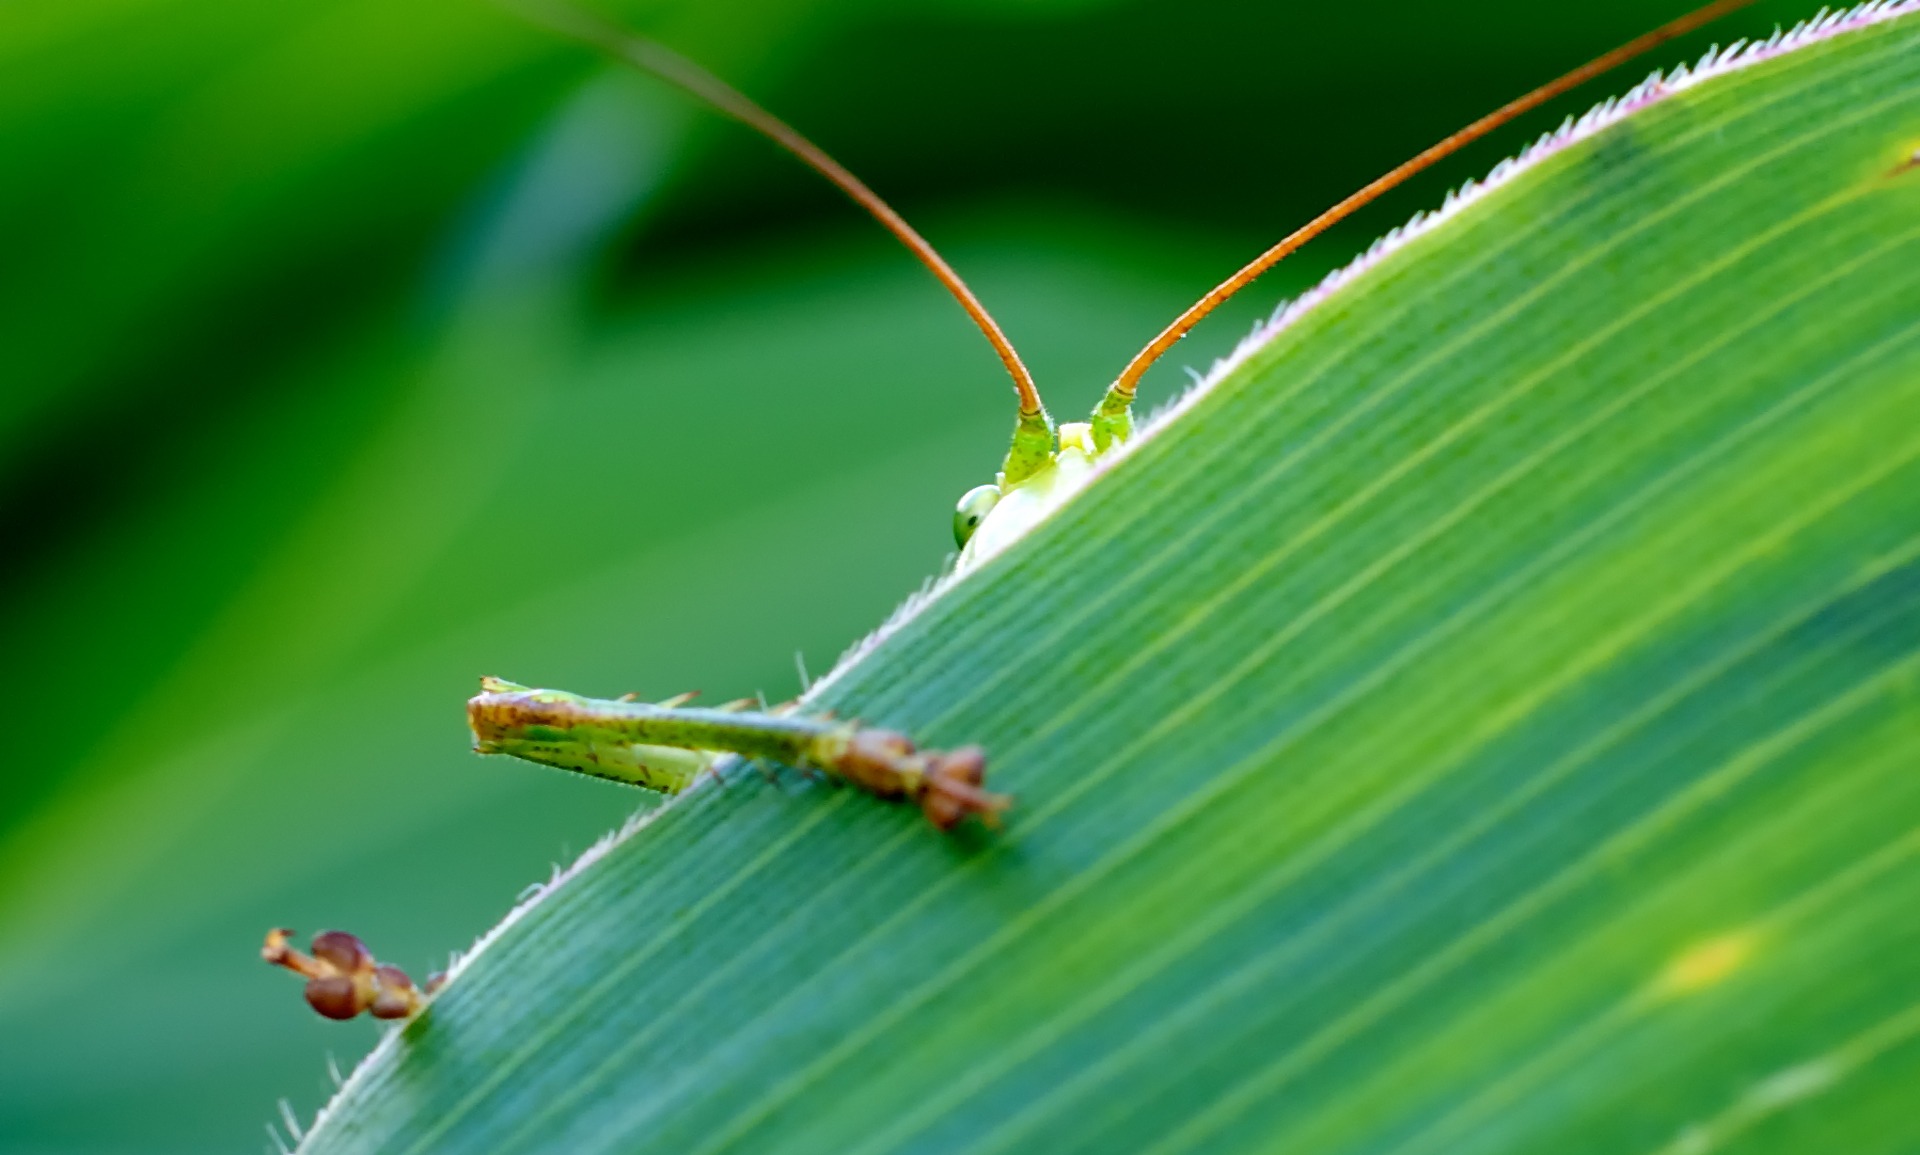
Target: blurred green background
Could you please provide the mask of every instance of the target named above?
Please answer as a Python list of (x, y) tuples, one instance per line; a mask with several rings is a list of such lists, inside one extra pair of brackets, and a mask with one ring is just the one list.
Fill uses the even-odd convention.
[[(992, 474), (1010, 421), (1009, 392), (989, 349), (925, 273), (832, 191), (752, 135), (476, 0), (17, 0), (0, 8), (0, 645), (9, 684), (0, 779), (0, 1152), (256, 1152), (283, 1095), (304, 1120), (376, 1036), (370, 1025), (322, 1023), (254, 953), (267, 926), (350, 927), (419, 977), (496, 920), (520, 892), (646, 801), (641, 793), (469, 755), (460, 705), (482, 672), (596, 693), (792, 694), (797, 651), (817, 674), (943, 563), (952, 498)], [(732, 78), (862, 174), (947, 252), (1022, 347), (1058, 412), (1073, 416), (1178, 307), (1315, 210), (1481, 111), (1681, 11), (1674, 0), (1549, 7), (1513, 0), (1328, 5), (1282, 0), (628, 0), (598, 6)], [(1208, 325), (1149, 380), (1151, 401), (1165, 400), (1279, 299), (1534, 134), (1644, 74), (1651, 62), (1593, 87), (1379, 205)], [(1808, 14), (1799, 4), (1767, 3), (1658, 56), (1663, 65)]]

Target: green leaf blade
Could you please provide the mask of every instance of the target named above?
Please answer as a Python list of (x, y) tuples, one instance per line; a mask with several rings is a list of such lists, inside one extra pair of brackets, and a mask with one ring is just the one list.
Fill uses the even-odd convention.
[(1669, 94), (1548, 154), (1396, 247), (1260, 344), (1082, 497), (989, 567), (950, 588), (834, 679), (821, 703), (944, 745), (981, 741), (1020, 802), (1004, 835), (943, 840), (871, 798), (751, 777), (685, 798), (521, 913), (416, 1023), (362, 1067), (306, 1150), (1423, 1151), (1896, 1150), (1918, 1137), (1893, 1104), (1920, 1064), (1920, 987), (1911, 910), (1920, 881), (1920, 407), (1920, 174), (1896, 171), (1920, 140), (1920, 19), (1876, 21)]

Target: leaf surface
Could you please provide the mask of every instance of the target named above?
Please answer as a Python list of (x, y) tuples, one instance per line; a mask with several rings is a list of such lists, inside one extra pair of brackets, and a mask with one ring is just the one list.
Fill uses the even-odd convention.
[[(1633, 100), (1400, 239), (1248, 350), (1096, 485), (1001, 558), (946, 590), (832, 679), (818, 702), (942, 746), (979, 741), (1018, 806), (1005, 833), (941, 839), (904, 810), (844, 789), (744, 774), (671, 805), (510, 919), (423, 1017), (376, 1049), (306, 1141), (308, 1152), (1221, 1151), (1359, 1152), (1904, 1150), (1920, 1140), (1909, 1097), (1920, 1063), (1920, 552), (1920, 173), (1920, 19), (1898, 4)], [(858, 565), (844, 550), (786, 565)]]

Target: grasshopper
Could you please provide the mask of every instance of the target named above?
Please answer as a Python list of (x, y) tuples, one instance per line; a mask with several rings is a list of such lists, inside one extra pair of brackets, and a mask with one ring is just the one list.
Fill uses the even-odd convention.
[(1656, 47), (1748, 5), (1755, 0), (1715, 0), (1518, 97), (1383, 174), (1277, 242), (1187, 308), (1126, 363), (1086, 421), (1054, 425), (1032, 377), (1008, 337), (971, 290), (938, 252), (878, 195), (811, 141), (737, 90), (664, 45), (630, 33), (560, 0), (505, 0), (530, 19), (656, 76), (766, 137), (841, 190), (901, 241), (957, 300), (990, 343), (1012, 379), (1017, 403), (1013, 440), (994, 481), (968, 490), (959, 500), (953, 519), (960, 569), (965, 571), (1001, 551), (1073, 496), (1093, 477), (1094, 467), (1135, 437), (1133, 406), (1143, 374), (1209, 314), (1300, 247), (1413, 176), (1530, 111)]
[[(1012, 380), (1017, 404), (1012, 440), (993, 481), (966, 491), (953, 514), (960, 572), (982, 564), (1061, 506), (1092, 479), (1100, 465), (1136, 439), (1133, 403), (1145, 372), (1211, 312), (1304, 244), (1424, 169), (1552, 99), (1658, 46), (1754, 1), (1716, 0), (1515, 99), (1395, 167), (1281, 239), (1182, 312), (1124, 366), (1085, 422), (1054, 424), (1031, 374), (997, 322), (944, 258), (878, 195), (799, 132), (687, 58), (558, 0), (506, 0), (526, 17), (662, 79), (766, 137), (840, 189), (904, 244), (958, 301), (993, 347)], [(986, 756), (976, 745), (945, 752), (919, 749), (907, 735), (826, 716), (806, 716), (795, 704), (767, 710), (748, 700), (705, 709), (687, 706), (691, 694), (656, 703), (586, 697), (486, 677), (467, 707), (477, 753), (506, 755), (672, 795), (689, 790), (727, 755), (765, 759), (832, 776), (883, 799), (913, 802), (936, 830), (949, 830), (970, 816), (993, 826), (1012, 800), (984, 789)], [(410, 1017), (426, 1004), (402, 971), (376, 964), (357, 938), (335, 931), (316, 938), (311, 958), (286, 946), (287, 930), (270, 932), (262, 956), (307, 978), (309, 1003), (328, 1017)]]
[[(542, 24), (657, 76), (769, 139), (839, 188), (904, 244), (959, 302), (995, 350), (1012, 380), (1017, 405), (1012, 440), (994, 481), (964, 493), (953, 516), (960, 570), (980, 564), (1012, 543), (1091, 480), (1098, 465), (1134, 439), (1133, 405), (1143, 373), (1213, 310), (1302, 245), (1416, 173), (1532, 109), (1648, 50), (1753, 1), (1718, 0), (1616, 49), (1507, 104), (1396, 167), (1282, 239), (1189, 307), (1126, 364), (1085, 422), (1054, 425), (1031, 374), (1003, 330), (944, 258), (876, 193), (796, 130), (687, 58), (557, 0), (514, 0), (514, 7)], [(991, 821), (1009, 802), (980, 790), (985, 762), (972, 747), (952, 755), (917, 751), (904, 735), (796, 716), (792, 711), (695, 710), (684, 708), (684, 697), (653, 705), (591, 699), (490, 680), (468, 706), (477, 748), (675, 794), (685, 789), (723, 752), (764, 757), (834, 774), (884, 798), (916, 800), (936, 827), (945, 830), (970, 813)]]

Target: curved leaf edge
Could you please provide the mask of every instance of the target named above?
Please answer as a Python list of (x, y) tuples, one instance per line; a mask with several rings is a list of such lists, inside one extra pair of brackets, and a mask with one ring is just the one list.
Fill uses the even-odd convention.
[[(1133, 439), (1100, 459), (1086, 484), (1027, 531), (1044, 523), (1207, 397), (1218, 385), (1267, 348), (1284, 332), (1398, 251), (1427, 236), (1567, 148), (1587, 140), (1634, 115), (1693, 88), (1843, 35), (1920, 13), (1920, 0), (1867, 0), (1848, 9), (1822, 10), (1787, 30), (1778, 29), (1764, 40), (1740, 40), (1708, 50), (1696, 63), (1654, 72), (1626, 92), (1606, 99), (1576, 117), (1571, 115), (1518, 153), (1495, 164), (1484, 178), (1470, 179), (1446, 195), (1438, 208), (1419, 211), (1299, 296), (1281, 301), (1269, 315), (1185, 390), (1152, 411)], [(951, 565), (928, 579), (874, 631), (852, 645), (800, 700), (807, 704), (943, 595), (977, 572)], [(976, 569), (998, 563), (1010, 547)]]
[[(1130, 443), (1101, 460), (1084, 491), (1122, 463), (1158, 433), (1203, 402), (1218, 385), (1266, 349), (1276, 338), (1392, 255), (1484, 202), (1489, 196), (1562, 151), (1687, 90), (1841, 36), (1920, 13), (1920, 0), (1867, 0), (1848, 9), (1822, 10), (1787, 30), (1777, 30), (1764, 40), (1740, 40), (1708, 51), (1696, 63), (1654, 73), (1632, 88), (1564, 121), (1515, 155), (1497, 162), (1482, 179), (1468, 181), (1448, 193), (1437, 208), (1419, 211), (1299, 296), (1285, 301), (1186, 390), (1154, 411)], [(547, 880), (529, 885), (499, 922), (478, 937), (468, 949), (451, 953), (444, 986), (451, 986), (474, 960), (555, 892), (629, 839), (637, 836), (687, 796), (704, 787), (704, 779), (684, 795), (639, 810), (617, 828), (605, 834), (565, 867), (557, 864)], [(975, 569), (962, 571), (952, 565), (931, 576), (876, 629), (846, 649), (829, 672), (813, 682), (799, 700), (804, 704), (814, 701), (889, 638), (975, 572), (1003, 562), (1005, 553)], [(416, 1019), (390, 1029), (355, 1066), (303, 1132), (283, 1099), (282, 1120), (303, 1151), (350, 1102), (358, 1085), (393, 1054), (403, 1033)], [(739, 768), (740, 761), (729, 757), (715, 768), (722, 776)]]

